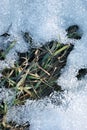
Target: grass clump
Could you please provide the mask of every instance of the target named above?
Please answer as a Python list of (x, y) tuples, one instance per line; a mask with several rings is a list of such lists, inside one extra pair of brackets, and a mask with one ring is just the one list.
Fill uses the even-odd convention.
[[(16, 94), (15, 93), (15, 97), (13, 100), (11, 105), (18, 105), (23, 104), (25, 100), (29, 98), (32, 99), (37, 99), (42, 98), (49, 95), (51, 92), (56, 91), (62, 91), (61, 88), (61, 86), (57, 85), (57, 80), (60, 75), (61, 71), (61, 69), (65, 66), (67, 58), (68, 55), (73, 48), (73, 45), (69, 44), (66, 44), (66, 45), (58, 43), (58, 41), (52, 41), (47, 43), (41, 47), (37, 48), (31, 48), (30, 52), (22, 53), (17, 52), (19, 58), (17, 62), (15, 63), (14, 67), (7, 69), (9, 68), (5, 68), (1, 73), (2, 77), (0, 77), (0, 86), (5, 86), (6, 88), (10, 88), (14, 90)], [(3, 103), (0, 103), (0, 129), (7, 130), (25, 130), (27, 127), (29, 130), (29, 123), (25, 124), (24, 124), (20, 126), (13, 122), (6, 123), (7, 104), (5, 102), (1, 102)], [(16, 41), (13, 41), (5, 50), (1, 50), (0, 53), (0, 60), (5, 60), (6, 56), (9, 52), (15, 45)], [(26, 32), (25, 34), (24, 32), (24, 40), (32, 46), (33, 44), (33, 40), (30, 35)]]
[(33, 48), (29, 51), (31, 52), (22, 53), (18, 53), (19, 59), (18, 61), (13, 68), (3, 70), (2, 73), (1, 84), (7, 86), (7, 88), (12, 88), (17, 92), (16, 97), (15, 103), (19, 103), (19, 101), (23, 101), (27, 98), (35, 99), (37, 98), (41, 98), (48, 95), (53, 91), (55, 90), (57, 91), (61, 91), (61, 87), (57, 85), (56, 81), (60, 73), (61, 68), (66, 64), (66, 59), (70, 51), (72, 50), (73, 46), (70, 44), (66, 44), (66, 45), (58, 43), (57, 41), (50, 41), (52, 42), (48, 42), (46, 45), (39, 48)]
[(2, 101), (1, 103), (0, 101), (0, 130), (4, 129), (3, 130), (4, 130), (5, 126), (6, 128), (6, 121), (5, 116), (7, 112), (7, 106), (6, 102)]

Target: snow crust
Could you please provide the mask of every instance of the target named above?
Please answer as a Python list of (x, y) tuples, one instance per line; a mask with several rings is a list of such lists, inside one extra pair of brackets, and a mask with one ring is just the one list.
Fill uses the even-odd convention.
[[(87, 102), (86, 98), (87, 92), (78, 93), (80, 94), (76, 93), (77, 95), (71, 93), (70, 95), (71, 96), (66, 99), (67, 101), (67, 103), (64, 102), (62, 105), (63, 106), (57, 106), (51, 103), (52, 102), (48, 99), (41, 100), (36, 102), (36, 101), (31, 102), (33, 101), (28, 100), (24, 106), (20, 107), (16, 107), (10, 110), (9, 110), (8, 114), (8, 118), (10, 114), (10, 116), (9, 120), (13, 120), (20, 124), (20, 122), (23, 123), (29, 121), (30, 123), (30, 130), (64, 130), (87, 130), (87, 124), (86, 126), (87, 116), (86, 117), (87, 109)], [(68, 99), (70, 98), (71, 97), (71, 98), (72, 99)], [(70, 104), (69, 102), (70, 100)], [(72, 98), (73, 97), (73, 100)]]
[[(10, 35), (12, 36), (9, 38), (17, 39), (17, 43), (11, 52), (7, 55), (7, 60), (3, 61), (0, 61), (0, 69), (2, 69), (4, 65), (7, 66), (16, 59), (16, 50), (22, 51), (26, 51), (29, 47), (23, 40), (21, 36), (21, 31), (29, 31), (33, 37), (36, 42), (36, 43), (40, 43), (54, 39), (56, 39), (64, 43), (72, 42), (74, 45), (74, 49), (70, 54), (68, 58), (66, 67), (62, 70), (62, 74), (58, 80), (58, 84), (61, 85), (65, 92), (60, 98), (61, 102), (59, 106), (58, 99), (59, 95), (54, 95), (53, 100), (49, 98), (47, 98), (37, 101), (33, 101), (27, 100), (27, 101), (24, 106), (11, 108), (8, 112), (7, 116), (8, 120), (13, 120), (19, 123), (23, 123), (27, 121), (31, 122), (30, 123), (30, 130), (87, 130), (87, 75), (82, 79), (79, 82), (76, 77), (80, 68), (87, 68), (87, 13), (87, 0), (52, 0), (4, 0), (2, 1), (0, 0), (0, 35), (7, 31), (10, 25), (12, 24), (12, 25), (9, 30)], [(82, 34), (82, 36), (81, 40), (75, 41), (77, 40), (71, 40), (67, 39), (65, 29), (70, 26), (76, 24), (80, 27), (80, 30)], [(2, 43), (2, 39), (1, 38), (0, 43)], [(12, 62), (7, 62), (8, 60)]]

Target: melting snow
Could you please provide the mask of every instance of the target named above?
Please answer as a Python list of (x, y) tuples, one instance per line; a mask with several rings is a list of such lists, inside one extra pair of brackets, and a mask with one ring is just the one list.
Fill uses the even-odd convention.
[[(15, 50), (22, 51), (26, 51), (29, 47), (23, 40), (21, 36), (21, 31), (29, 31), (33, 37), (35, 41), (40, 43), (54, 39), (61, 40), (59, 41), (66, 43), (71, 41), (74, 45), (74, 49), (70, 54), (67, 61), (67, 65), (65, 67), (62, 71), (62, 73), (59, 79), (58, 78), (58, 82), (66, 92), (63, 97), (60, 98), (62, 104), (58, 106), (53, 103), (52, 102), (50, 98), (46, 98), (42, 100), (38, 101), (32, 101), (28, 100), (24, 106), (20, 107), (15, 107), (8, 111), (9, 118), (8, 120), (12, 119), (17, 122), (20, 123), (28, 121), (31, 123), (30, 130), (87, 130), (87, 74), (82, 80), (78, 81), (76, 75), (78, 74), (78, 70), (82, 68), (87, 68), (87, 59), (86, 61), (87, 55), (87, 4), (87, 0), (52, 0), (4, 0), (2, 1), (0, 0), (0, 35), (4, 33), (9, 29), (9, 33), (11, 34), (11, 38), (15, 39), (16, 37), (17, 43), (13, 49), (13, 51), (8, 54), (7, 58), (4, 62), (0, 61), (0, 69), (4, 67), (9, 66), (9, 64), (14, 62), (16, 55)], [(65, 29), (70, 26), (76, 24), (80, 27), (80, 30), (82, 34), (82, 39), (77, 41), (75, 40), (70, 41), (72, 40), (67, 39)], [(58, 94), (57, 96), (55, 96), (54, 100), (58, 98)], [(2, 43), (2, 39), (0, 39), (0, 43)], [(3, 43), (4, 45), (4, 40)]]

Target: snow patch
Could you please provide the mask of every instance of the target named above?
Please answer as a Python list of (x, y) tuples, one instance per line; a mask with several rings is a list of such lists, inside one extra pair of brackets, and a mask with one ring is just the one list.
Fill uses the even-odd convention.
[[(78, 73), (79, 69), (83, 68), (87, 68), (87, 50), (86, 52), (87, 44), (87, 0), (81, 1), (83, 0), (70, 0), (72, 1), (66, 0), (31, 0), (4, 0), (2, 1), (0, 0), (0, 35), (6, 32), (11, 24), (13, 25), (9, 28), (9, 32), (11, 36), (16, 38), (17, 39), (17, 43), (13, 49), (14, 51), (9, 52), (7, 56), (5, 61), (0, 61), (0, 69), (4, 69), (3, 68), (8, 66), (14, 63), (15, 59), (16, 51), (26, 51), (28, 47), (30, 46), (26, 44), (21, 36), (21, 31), (26, 32), (24, 31), (29, 31), (31, 34), (36, 43), (42, 43), (51, 40), (56, 39), (64, 43), (73, 42), (74, 44), (74, 49), (70, 54), (68, 58), (66, 67), (62, 70), (62, 74), (58, 80), (58, 84), (62, 86), (62, 89), (66, 90), (66, 93), (64, 94), (64, 98), (61, 98), (61, 102), (63, 99), (63, 103), (59, 106), (52, 103), (49, 98), (47, 100), (45, 99), (38, 101), (32, 101), (28, 100), (25, 104), (24, 106), (19, 107), (15, 107), (8, 111), (9, 120), (12, 120), (11, 119), (20, 123), (28, 121), (31, 123), (30, 130), (87, 130), (87, 95), (87, 75), (82, 79), (79, 82), (76, 76)], [(80, 30), (82, 34), (82, 39), (77, 41), (75, 40), (71, 40), (67, 39), (65, 30), (71, 25), (75, 25), (76, 23), (80, 28)], [(55, 99), (59, 97), (57, 96), (56, 95)], [(0, 43), (2, 43), (2, 40), (0, 40)]]

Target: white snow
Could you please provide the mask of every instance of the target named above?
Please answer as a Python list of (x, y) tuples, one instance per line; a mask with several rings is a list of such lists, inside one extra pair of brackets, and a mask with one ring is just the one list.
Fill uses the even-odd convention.
[(82, 92), (78, 93), (78, 92), (74, 94), (70, 93), (68, 94), (71, 94), (66, 96), (68, 96), (65, 102), (60, 106), (52, 104), (50, 99), (45, 98), (44, 100), (36, 101), (32, 101), (28, 100), (24, 106), (20, 107), (15, 107), (8, 112), (8, 118), (10, 114), (10, 116), (9, 120), (13, 120), (20, 124), (21, 123), (26, 123), (24, 122), (29, 121), (30, 123), (30, 130), (64, 130), (87, 130), (87, 124), (86, 126), (87, 120), (87, 114), (86, 116), (87, 110), (87, 102), (86, 98), (87, 92)]
[[(74, 49), (70, 54), (67, 60), (67, 63), (65, 67), (62, 71), (62, 73), (59, 79), (58, 80), (58, 84), (62, 86), (63, 89), (65, 89), (65, 93), (60, 97), (62, 104), (58, 105), (57, 100), (59, 101), (58, 99), (59, 95), (54, 96), (53, 101), (53, 103), (49, 96), (49, 98), (46, 98), (39, 101), (33, 101), (27, 100), (27, 101), (24, 106), (11, 108), (12, 109), (8, 111), (9, 120), (11, 119), (19, 123), (23, 123), (27, 121), (31, 122), (30, 123), (30, 130), (87, 130), (87, 74), (82, 80), (78, 81), (76, 77), (77, 74), (79, 69), (83, 68), (87, 68), (87, 13), (87, 0), (4, 0), (2, 1), (0, 0), (0, 35), (7, 31), (10, 25), (12, 24), (12, 25), (9, 30), (10, 35), (11, 33), (11, 38), (15, 39), (16, 37), (17, 43), (13, 49), (14, 51), (11, 50), (7, 57), (7, 60), (3, 61), (0, 61), (0, 69), (5, 68), (3, 67), (9, 66), (10, 63), (6, 61), (14, 62), (16, 53), (15, 52), (16, 50), (21, 51), (25, 51), (30, 47), (23, 40), (21, 35), (21, 31), (29, 31), (33, 37), (33, 38), (36, 42), (37, 43), (41, 43), (54, 39), (56, 39), (62, 42), (66, 43), (70, 42), (74, 44)], [(80, 27), (80, 30), (82, 34), (82, 39), (80, 40), (71, 40), (67, 39), (65, 29), (70, 26), (76, 24)], [(0, 43), (2, 43), (2, 39), (1, 38)]]

